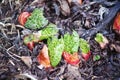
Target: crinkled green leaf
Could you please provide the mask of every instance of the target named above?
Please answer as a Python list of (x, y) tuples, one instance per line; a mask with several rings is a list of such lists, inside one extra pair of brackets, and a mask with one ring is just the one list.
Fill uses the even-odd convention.
[(101, 42), (103, 42), (103, 36), (104, 38), (103, 34), (99, 33), (97, 33), (95, 39), (98, 43)]
[(64, 36), (64, 43), (65, 47), (64, 45), (64, 51), (69, 52), (67, 53), (73, 54), (74, 52), (78, 52), (79, 42), (79, 36), (77, 32), (75, 31), (74, 30), (72, 35), (71, 35), (68, 33), (67, 32)]
[(46, 25), (48, 22), (48, 21), (43, 15), (43, 10), (41, 9), (36, 8), (32, 13), (31, 15), (27, 20), (25, 24), (25, 27), (31, 29), (39, 29)]
[(57, 34), (58, 30), (56, 26), (57, 25), (51, 24), (49, 24), (46, 28), (42, 29), (41, 32), (40, 40), (47, 39), (50, 37), (51, 37)]
[(82, 52), (83, 53), (87, 54), (90, 50), (90, 46), (87, 41), (81, 38), (80, 39), (80, 49)]
[(55, 37), (54, 37), (51, 39), (49, 38), (47, 43), (48, 45), (49, 54), (51, 65), (54, 67), (58, 65), (61, 59), (63, 50), (64, 48), (64, 43), (63, 38), (59, 39)]
[(32, 42), (34, 39), (34, 35), (30, 34), (30, 35), (24, 37), (24, 43), (27, 44), (30, 42)]

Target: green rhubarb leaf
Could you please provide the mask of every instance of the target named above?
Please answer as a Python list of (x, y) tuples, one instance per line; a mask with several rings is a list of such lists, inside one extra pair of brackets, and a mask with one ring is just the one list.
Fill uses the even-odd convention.
[(24, 37), (24, 43), (27, 44), (31, 42), (33, 42), (34, 38), (34, 35), (32, 34), (29, 35)]
[(61, 59), (63, 50), (64, 50), (64, 43), (63, 38), (59, 39), (55, 37), (52, 37), (52, 39), (49, 38), (47, 43), (48, 45), (49, 54), (51, 65), (54, 67), (58, 65)]
[(56, 26), (57, 25), (55, 25), (51, 23), (52, 24), (50, 24), (45, 28), (41, 30), (41, 33), (40, 40), (47, 39), (50, 37), (51, 37), (57, 34), (58, 30)]
[(43, 10), (41, 9), (36, 8), (31, 14), (31, 15), (27, 20), (25, 24), (25, 27), (31, 29), (39, 29), (43, 27), (47, 24), (48, 24), (48, 20), (43, 16)]
[(87, 54), (90, 50), (90, 46), (87, 41), (81, 38), (80, 39), (80, 49), (82, 52), (83, 53)]
[(95, 39), (98, 43), (103, 42), (103, 36), (104, 38), (103, 34), (99, 33), (97, 33)]
[(64, 51), (68, 52), (68, 53), (72, 54), (76, 52), (78, 52), (79, 42), (79, 36), (77, 32), (75, 31), (74, 30), (72, 35), (71, 35), (68, 33), (67, 32), (64, 36)]

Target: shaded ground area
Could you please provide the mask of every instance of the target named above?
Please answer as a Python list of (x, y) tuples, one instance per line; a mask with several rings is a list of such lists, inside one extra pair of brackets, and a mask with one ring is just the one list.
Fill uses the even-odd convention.
[[(85, 0), (80, 4), (76, 2), (70, 3), (68, 1), (64, 0), (24, 0), (6, 0), (8, 1), (2, 0), (0, 3), (0, 80), (54, 80), (119, 80), (120, 78), (120, 35), (115, 32), (112, 28), (114, 19), (117, 14), (120, 10), (120, 2), (116, 0), (115, 1), (101, 0), (92, 0), (94, 1), (89, 0)], [(89, 42), (91, 49), (91, 51), (92, 55), (91, 55), (89, 60), (85, 61), (81, 56), (81, 54), (79, 54), (81, 61), (81, 63), (76, 67), (77, 66), (72, 66), (68, 64), (62, 59), (58, 66), (52, 69), (46, 69), (41, 67), (38, 62), (36, 57), (37, 57), (39, 50), (42, 49), (43, 45), (42, 43), (38, 44), (35, 44), (35, 48), (31, 51), (24, 45), (23, 40), (23, 36), (24, 36), (23, 32), (24, 30), (29, 33), (30, 32), (34, 32), (34, 30), (30, 30), (26, 31), (26, 29), (18, 23), (18, 17), (21, 12), (26, 11), (31, 12), (36, 8), (42, 8), (40, 7), (44, 8), (44, 16), (51, 22), (55, 24), (56, 24), (59, 29), (59, 35), (63, 35), (67, 32), (72, 32), (72, 29), (73, 30), (77, 31), (80, 37), (85, 39)], [(109, 44), (104, 48), (106, 49), (101, 49), (101, 48), (94, 38), (96, 33), (98, 33), (98, 32), (102, 33), (109, 40)], [(25, 64), (22, 59), (21, 56), (28, 56), (27, 60), (31, 60), (32, 64), (30, 66)], [(96, 56), (97, 55), (101, 56), (99, 60), (94, 60), (94, 56)]]

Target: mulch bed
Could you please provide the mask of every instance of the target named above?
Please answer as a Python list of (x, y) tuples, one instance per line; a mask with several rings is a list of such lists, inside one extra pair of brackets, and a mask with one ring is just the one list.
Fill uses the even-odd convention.
[[(83, 0), (83, 3), (81, 4), (76, 3), (76, 2), (69, 4), (69, 2), (65, 0), (1, 0), (0, 3), (0, 80), (119, 80), (120, 78), (120, 34), (116, 33), (112, 28), (114, 20), (115, 17), (120, 10), (120, 2), (117, 0), (112, 1), (106, 0)], [(32, 50), (34, 51), (29, 50), (25, 44), (24, 46), (23, 39), (23, 31), (26, 30), (25, 27), (21, 26), (18, 21), (18, 17), (21, 12), (25, 11), (32, 12), (35, 8), (39, 8), (43, 7), (44, 9), (44, 14), (47, 19), (51, 22), (57, 25), (58, 28), (60, 28), (59, 35), (64, 35), (64, 33), (69, 32), (71, 33), (73, 29), (74, 30), (77, 31), (80, 37), (85, 39), (90, 43), (91, 51), (92, 55), (91, 55), (89, 60), (87, 61), (83, 61), (85, 60), (81, 57), (80, 56), (81, 62), (78, 67), (69, 65), (62, 59), (58, 66), (52, 69), (49, 69), (41, 68), (37, 60), (38, 51), (44, 46), (41, 44), (36, 44), (34, 49)], [(104, 48), (106, 49), (101, 49), (99, 45), (94, 39), (95, 35), (99, 32), (106, 36), (109, 41), (109, 44)], [(27, 56), (31, 58), (32, 62), (31, 67), (29, 67), (21, 60), (21, 56)], [(100, 55), (100, 59), (96, 61), (92, 58), (96, 55)], [(29, 30), (26, 32), (34, 32), (34, 30)]]

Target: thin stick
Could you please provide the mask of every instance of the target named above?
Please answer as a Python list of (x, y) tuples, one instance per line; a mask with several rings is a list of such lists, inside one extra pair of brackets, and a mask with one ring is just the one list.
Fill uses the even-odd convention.
[[(12, 52), (9, 51), (10, 49), (13, 48), (15, 45), (13, 45), (13, 46), (7, 49), (7, 53), (11, 58), (15, 59), (16, 61), (21, 61), (15, 58), (15, 57), (13, 57), (13, 55), (19, 58), (21, 58), (20, 56), (17, 55), (12, 53)], [(9, 52), (10, 52), (10, 53)], [(11, 54), (10, 53), (11, 53)], [(12, 55), (11, 55), (12, 54)]]

